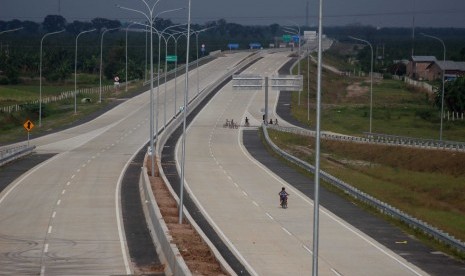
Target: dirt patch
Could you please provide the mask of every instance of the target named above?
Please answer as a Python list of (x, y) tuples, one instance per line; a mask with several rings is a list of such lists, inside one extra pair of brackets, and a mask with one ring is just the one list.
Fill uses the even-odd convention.
[(349, 98), (358, 97), (364, 95), (369, 92), (369, 87), (365, 86), (363, 88), (360, 84), (360, 82), (355, 82), (355, 83), (348, 85), (346, 89), (347, 91), (347, 97)]
[(156, 163), (155, 166), (155, 177), (151, 177), (151, 173), (150, 171), (151, 165), (150, 158), (147, 162), (148, 173), (154, 195), (158, 206), (171, 235), (189, 269), (193, 275), (228, 275), (221, 268), (210, 249), (191, 225), (185, 220), (180, 225), (179, 222), (177, 203), (170, 193), (162, 179), (159, 175), (159, 170)]

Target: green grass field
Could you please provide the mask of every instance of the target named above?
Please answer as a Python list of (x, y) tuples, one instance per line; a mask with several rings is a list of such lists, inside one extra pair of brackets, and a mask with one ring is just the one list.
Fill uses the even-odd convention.
[[(321, 141), (321, 169), (359, 189), (407, 213), (441, 229), (465, 241), (465, 171), (463, 167), (465, 160), (465, 153), (426, 150), (378, 145), (370, 145), (345, 142)], [(269, 130), (270, 137), (278, 146), (293, 155), (311, 164), (315, 162), (314, 149), (315, 140), (313, 138)]]
[[(77, 114), (74, 114), (74, 97), (63, 100), (42, 105), (42, 126), (39, 127), (39, 104), (28, 104), (24, 110), (10, 113), (0, 113), (0, 145), (27, 139), (27, 133), (23, 127), (23, 123), (27, 120), (31, 120), (35, 125), (30, 133), (32, 138), (36, 136), (48, 133), (58, 128), (62, 128), (73, 123), (90, 114), (110, 104), (112, 100), (106, 98), (131, 97), (131, 89), (140, 87), (141, 83), (130, 84), (130, 89), (127, 94), (121, 88), (117, 93), (108, 91), (103, 93), (103, 101), (99, 104), (99, 94), (78, 94), (77, 99)], [(15, 104), (23, 104), (37, 100), (39, 93), (39, 87), (35, 82), (27, 85), (20, 85), (0, 86), (0, 107)], [(74, 91), (74, 84), (63, 85), (59, 84), (55, 86), (50, 85), (42, 87), (42, 96), (44, 97), (57, 95), (66, 91)], [(80, 81), (87, 80), (80, 84), (77, 88), (98, 87), (95, 83), (95, 77), (83, 76)], [(91, 98), (90, 103), (84, 103), (80, 101), (84, 98)]]
[[(407, 86), (404, 82), (396, 80), (376, 80), (373, 85), (372, 126), (371, 132), (428, 139), (439, 139), (440, 127), (440, 110), (434, 106), (430, 100), (431, 96), (424, 91)], [(354, 77), (340, 76), (323, 69), (322, 86), (322, 130), (357, 136), (362, 136), (370, 130), (370, 86), (369, 79)], [(316, 94), (316, 65), (312, 63), (310, 67), (310, 120), (307, 120), (307, 65), (305, 59), (301, 66), (304, 77), (304, 87), (301, 93), (301, 104), (298, 106), (298, 92), (293, 94), (291, 106), (293, 115), (300, 121), (311, 126), (315, 126), (316, 112), (315, 108)], [(446, 118), (443, 122), (443, 139), (448, 140), (465, 142), (465, 120), (448, 121)]]
[[(340, 142), (322, 141), (321, 168), (331, 174), (367, 193), (439, 228), (465, 241), (465, 170), (463, 166), (465, 162), (465, 153), (430, 150), (412, 149), (400, 147), (367, 145)], [(430, 95), (424, 91), (410, 87), (400, 80), (376, 80), (373, 87), (372, 132), (429, 139), (439, 139), (440, 125), (440, 110), (433, 106)], [(368, 78), (340, 76), (323, 69), (322, 84), (322, 105), (321, 122), (322, 130), (357, 136), (362, 136), (369, 131), (370, 113), (370, 83)], [(298, 92), (292, 95), (291, 112), (300, 121), (311, 127), (315, 127), (316, 109), (316, 64), (310, 64), (310, 89), (307, 89), (307, 65), (305, 60), (302, 64), (305, 86), (301, 95), (301, 106), (298, 105)], [(307, 137), (271, 131), (270, 135), (277, 145), (288, 152), (312, 164), (314, 163), (314, 140)], [(444, 121), (442, 139), (465, 142), (465, 121)], [(337, 60), (337, 55), (331, 55), (330, 63), (335, 66), (345, 63)], [(307, 94), (310, 99), (310, 120), (307, 120)], [(460, 259), (465, 257), (459, 254)]]

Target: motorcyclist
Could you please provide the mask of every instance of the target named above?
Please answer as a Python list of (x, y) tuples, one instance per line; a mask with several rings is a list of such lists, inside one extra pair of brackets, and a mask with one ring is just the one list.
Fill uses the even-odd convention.
[(280, 203), (281, 207), (283, 203), (285, 200), (287, 204), (287, 197), (290, 195), (285, 191), (285, 187), (282, 187), (282, 190), (278, 193), (280, 197)]

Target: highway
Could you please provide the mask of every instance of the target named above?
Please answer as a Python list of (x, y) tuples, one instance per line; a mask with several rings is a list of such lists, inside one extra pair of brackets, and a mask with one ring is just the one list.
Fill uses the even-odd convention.
[[(227, 118), (243, 124), (246, 116), (250, 119), (251, 129), (260, 125), (264, 107), (264, 91), (234, 91), (230, 83), (221, 90), (196, 117), (189, 127), (186, 142), (186, 188), (204, 215), (230, 249), (253, 275), (310, 275), (312, 270), (313, 201), (258, 162), (246, 151), (242, 143), (242, 128), (236, 129), (224, 128), (223, 125)], [(319, 275), (428, 275), (422, 270), (344, 221), (323, 207), (320, 207), (320, 234)], [(287, 52), (267, 55), (243, 73), (267, 75), (275, 74), (280, 67), (289, 60)], [(279, 207), (278, 193), (283, 185), (291, 195), (289, 199), (289, 208), (285, 210)], [(269, 105), (274, 108), (277, 104), (278, 92), (270, 90)], [(179, 142), (177, 148), (177, 158), (178, 166), (181, 156)], [(272, 112), (269, 117), (275, 119), (276, 115)], [(280, 124), (286, 123), (280, 120)]]
[[(37, 146), (36, 153), (41, 154), (55, 154), (51, 158), (33, 168), (15, 180), (0, 193), (0, 275), (112, 275), (131, 274), (133, 269), (129, 256), (122, 222), (119, 193), (123, 171), (133, 157), (149, 140), (149, 91), (138, 96), (126, 100), (115, 108), (93, 120), (73, 128), (31, 140), (31, 144)], [(237, 53), (218, 58), (200, 68), (200, 90), (219, 78), (248, 54)], [(177, 106), (174, 105), (174, 80), (168, 82), (166, 116), (170, 119), (182, 103), (184, 88), (184, 77), (180, 76), (177, 83)], [(160, 86), (158, 124), (162, 126), (164, 122), (164, 86)], [(190, 72), (189, 95), (191, 99), (197, 90), (197, 69)]]

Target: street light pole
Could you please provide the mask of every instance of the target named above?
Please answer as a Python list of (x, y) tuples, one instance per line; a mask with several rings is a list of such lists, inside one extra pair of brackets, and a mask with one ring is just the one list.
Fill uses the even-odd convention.
[(184, 104), (183, 115), (183, 126), (182, 145), (181, 168), (180, 191), (180, 198), (178, 207), (179, 211), (179, 224), (182, 224), (183, 216), (183, 200), (184, 192), (183, 194), (185, 175), (185, 158), (186, 152), (185, 154), (186, 148), (186, 124), (188, 109), (188, 95), (189, 59), (190, 40), (191, 28), (191, 0), (188, 0), (188, 21), (187, 34), (186, 57), (185, 80)]
[(103, 39), (106, 32), (118, 29), (120, 28), (113, 28), (111, 29), (105, 29), (102, 33), (101, 39), (101, 43), (100, 64), (99, 72), (100, 74), (99, 93), (99, 103), (103, 102), (102, 101), (102, 67), (103, 61)]
[(373, 49), (372, 45), (369, 41), (358, 38), (352, 37), (354, 36), (349, 36), (351, 39), (363, 42), (369, 45), (369, 46), (371, 50), (371, 69), (370, 76), (371, 74), (370, 87), (370, 109), (369, 128), (369, 132), (371, 135), (372, 131), (372, 115), (373, 97), (373, 55)]
[(75, 47), (75, 75), (74, 84), (75, 88), (74, 95), (74, 113), (76, 116), (77, 112), (77, 52), (78, 40), (79, 36), (85, 33), (87, 33), (95, 31), (97, 29), (92, 29), (90, 30), (84, 31), (79, 33), (76, 38)]
[(4, 34), (5, 33), (17, 31), (22, 29), (25, 27), (21, 27), (13, 29), (2, 31), (1, 30), (0, 34)]
[[(174, 87), (175, 85), (174, 100), (174, 117), (176, 117), (177, 111), (177, 59), (176, 57), (175, 64), (175, 68), (174, 70), (175, 76)], [(175, 44), (175, 55), (177, 58), (177, 43), (179, 38), (185, 34), (183, 33), (182, 33), (177, 37), (173, 36), (173, 37)]]
[(444, 109), (444, 104), (445, 84), (445, 79), (446, 67), (445, 69), (446, 63), (445, 65), (446, 57), (446, 47), (444, 41), (438, 37), (433, 36), (422, 33), (423, 36), (438, 40), (442, 44), (443, 48), (443, 58), (442, 87), (441, 103), (440, 126), (440, 131), (439, 140), (442, 141), (443, 131), (443, 127)]
[(315, 157), (315, 164), (314, 187), (314, 215), (313, 244), (312, 274), (312, 276), (318, 276), (319, 236), (319, 189), (320, 167), (320, 154), (321, 118), (321, 100), (322, 56), (322, 22), (323, 0), (319, 0), (319, 19), (318, 42), (318, 53), (317, 76), (317, 101), (316, 112), (317, 116), (316, 121), (316, 130)]
[(212, 28), (214, 27), (208, 27), (194, 32), (196, 36), (196, 64), (197, 82), (197, 94), (201, 93), (200, 92), (199, 87), (199, 51), (198, 45), (199, 47), (198, 38), (200, 33)]
[[(294, 26), (298, 29), (296, 30), (289, 28), (284, 27), (285, 30), (284, 31), (291, 34), (298, 35), (298, 60), (297, 58), (298, 66), (298, 74), (299, 76), (301, 71), (300, 66), (300, 52), (301, 46), (300, 48), (301, 40), (300, 42), (301, 32), (300, 28), (297, 23), (293, 22), (296, 26)], [(299, 91), (298, 96), (298, 103), (299, 107), (301, 103), (300, 97), (301, 99), (301, 91)], [(292, 32), (293, 30), (295, 32)], [(291, 29), (292, 31), (290, 31)]]
[[(170, 29), (175, 28), (180, 26), (184, 26), (186, 24), (177, 24), (165, 28), (165, 29), (157, 35), (162, 38), (165, 43), (165, 82), (163, 86), (165, 87), (165, 93), (163, 103), (163, 128), (166, 128), (166, 91), (167, 85), (166, 80), (166, 76), (168, 72), (167, 67), (168, 69), (168, 59), (167, 61), (168, 55), (168, 45), (169, 39), (171, 36), (171, 34), (165, 33)], [(160, 62), (160, 48), (159, 46), (158, 55), (158, 62)], [(164, 38), (166, 37), (163, 35), (168, 35), (168, 38)], [(161, 39), (159, 39), (159, 42), (161, 42)]]
[(62, 29), (64, 30), (48, 33), (46, 34), (42, 37), (40, 45), (40, 55), (39, 74), (39, 84), (40, 82), (39, 89), (39, 127), (43, 125), (41, 124), (42, 112), (42, 57), (43, 41), (46, 37), (51, 35), (61, 33), (65, 31), (65, 29)]
[[(128, 31), (131, 25), (136, 24), (136, 23), (132, 22), (134, 23), (130, 23), (126, 28), (126, 35), (125, 52), (126, 56), (125, 77), (126, 77), (125, 84), (125, 92), (127, 92), (128, 84)], [(146, 70), (144, 67), (144, 76), (146, 71)], [(147, 35), (146, 36), (147, 38)]]
[[(149, 6), (145, 0), (141, 0), (146, 6), (149, 12), (149, 15), (141, 11), (135, 9), (124, 7), (117, 5), (117, 7), (122, 9), (132, 11), (141, 14), (150, 22), (149, 26), (150, 30), (150, 132), (149, 136), (150, 140), (151, 167), (151, 176), (154, 177), (155, 175), (155, 164), (154, 157), (155, 153), (154, 146), (154, 133), (153, 126), (154, 126), (153, 119), (154, 112), (153, 107), (154, 109), (153, 100), (154, 102), (153, 87), (153, 81), (154, 83), (153, 76), (153, 28), (154, 20), (160, 15), (167, 12), (174, 11), (170, 10), (163, 11), (154, 16), (153, 17), (153, 12), (157, 3), (161, 0), (157, 0), (151, 8)], [(147, 26), (143, 24), (139, 25)], [(156, 120), (158, 121), (158, 117)]]

